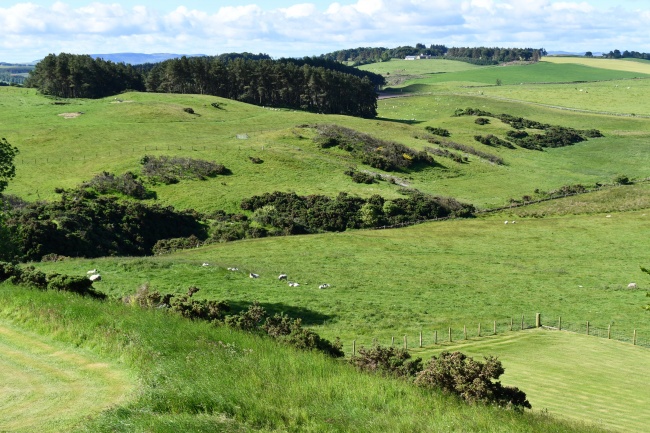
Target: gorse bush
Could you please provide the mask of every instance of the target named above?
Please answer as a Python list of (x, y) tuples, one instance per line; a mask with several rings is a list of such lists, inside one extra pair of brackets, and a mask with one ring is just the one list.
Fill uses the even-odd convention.
[(369, 348), (361, 347), (356, 355), (352, 356), (349, 361), (354, 366), (364, 371), (405, 378), (412, 378), (422, 370), (422, 358), (417, 358), (413, 359), (407, 350), (390, 346), (385, 347), (377, 344)]
[(91, 189), (100, 194), (122, 194), (126, 196), (138, 199), (142, 199), (155, 198), (155, 193), (149, 191), (133, 172), (127, 172), (118, 176), (108, 172), (103, 172), (94, 177), (89, 181), (82, 183), (80, 188)]
[(214, 177), (218, 175), (227, 175), (231, 173), (226, 167), (221, 164), (204, 160), (180, 157), (158, 156), (145, 155), (141, 160), (143, 175), (147, 176), (152, 182), (160, 182), (166, 184), (172, 184), (177, 183), (182, 179), (205, 180), (210, 177)]
[(172, 208), (131, 201), (119, 201), (116, 197), (104, 196), (97, 197), (94, 193), (84, 190), (64, 191), (59, 201), (50, 203), (33, 203), (22, 209), (12, 210), (8, 213), (6, 224), (12, 243), (16, 246), (11, 259), (20, 261), (39, 260), (45, 255), (54, 254), (75, 257), (95, 257), (117, 255), (127, 255), (136, 256), (150, 254), (157, 241), (165, 239), (194, 236), (200, 239), (207, 238), (206, 227), (200, 223), (201, 216), (193, 211), (177, 211)]
[(345, 171), (344, 174), (350, 176), (355, 183), (369, 184), (376, 183), (378, 176), (368, 173), (356, 170), (352, 168)]
[(446, 129), (437, 127), (427, 126), (424, 128), (430, 133), (436, 135), (444, 137), (448, 137), (450, 136), (450, 132)]
[(478, 135), (474, 135), (474, 139), (482, 144), (494, 147), (504, 147), (512, 149), (516, 148), (510, 143), (492, 134), (489, 134), (484, 136)]
[(459, 352), (443, 352), (426, 363), (424, 369), (418, 373), (415, 382), (418, 386), (441, 389), (445, 392), (457, 395), (469, 403), (485, 403), (521, 409), (531, 407), (524, 392), (515, 387), (504, 386), (499, 382), (492, 382), (501, 376), (505, 371), (500, 361), (494, 357), (486, 357), (484, 363), (475, 360)]
[(424, 151), (417, 151), (399, 143), (383, 140), (342, 126), (331, 124), (319, 124), (314, 127), (317, 133), (313, 140), (322, 148), (327, 149), (335, 146), (345, 151), (349, 152), (363, 163), (385, 171), (392, 171), (403, 170), (414, 167), (419, 164), (426, 165), (434, 165), (434, 159)]

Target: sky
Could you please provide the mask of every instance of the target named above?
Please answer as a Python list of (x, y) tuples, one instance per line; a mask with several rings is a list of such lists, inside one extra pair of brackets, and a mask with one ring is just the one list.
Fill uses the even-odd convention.
[(548, 51), (586, 52), (608, 52), (615, 49), (650, 53), (650, 40), (647, 29), (650, 22), (650, 2), (643, 0), (341, 0), (253, 0), (242, 2), (230, 0), (58, 0), (36, 0), (26, 1), (0, 0), (0, 62), (28, 62), (38, 60), (51, 53), (96, 54), (135, 52), (215, 55), (230, 52), (266, 53), (275, 58), (312, 56), (347, 48), (366, 47), (394, 47), (419, 43), (463, 47), (485, 46), (496, 47), (544, 48)]

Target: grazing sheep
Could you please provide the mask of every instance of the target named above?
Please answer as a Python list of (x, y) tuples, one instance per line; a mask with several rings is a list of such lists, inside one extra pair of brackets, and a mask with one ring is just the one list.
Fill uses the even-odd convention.
[(508, 224), (508, 223), (507, 219), (504, 223), (504, 224)]
[(238, 268), (234, 267), (228, 267), (227, 270), (230, 271), (238, 271)]
[(637, 287), (638, 287), (636, 283), (631, 283), (627, 285), (628, 289), (637, 289)]
[(299, 287), (300, 285), (299, 283), (295, 282), (290, 282), (287, 284), (291, 287)]
[(320, 286), (319, 284), (319, 289), (325, 289), (330, 287), (330, 285), (328, 284), (321, 284)]
[(288, 277), (287, 274), (281, 274), (278, 276), (278, 280), (287, 280)]
[(97, 274), (98, 273), (97, 269), (94, 269), (87, 271), (87, 275)]
[(611, 215), (607, 215), (606, 218), (611, 218)]
[(204, 267), (208, 267), (209, 265), (209, 263), (203, 263), (202, 266)]
[(517, 222), (513, 220), (511, 223), (514, 224)]
[(249, 273), (249, 277), (252, 278), (259, 278), (259, 274), (251, 273)]
[(101, 281), (101, 275), (97, 274), (92, 274), (94, 275), (90, 275), (89, 278), (91, 282)]

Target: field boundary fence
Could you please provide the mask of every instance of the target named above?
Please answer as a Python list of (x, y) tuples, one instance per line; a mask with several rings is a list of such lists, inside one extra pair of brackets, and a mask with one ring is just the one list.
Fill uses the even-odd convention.
[(533, 315), (523, 315), (506, 319), (487, 321), (479, 321), (471, 325), (455, 326), (420, 331), (419, 333), (398, 333), (394, 336), (361, 340), (355, 339), (345, 344), (344, 351), (355, 357), (360, 348), (369, 348), (376, 345), (387, 346), (393, 346), (406, 349), (415, 349), (439, 347), (464, 341), (471, 341), (503, 334), (533, 329), (540, 329), (548, 331), (561, 331), (619, 341), (641, 347), (650, 348), (650, 336), (641, 333), (634, 329), (620, 330), (611, 325), (605, 326), (592, 324), (588, 321), (566, 321), (559, 317), (554, 321), (550, 319), (542, 321), (542, 316), (539, 312)]

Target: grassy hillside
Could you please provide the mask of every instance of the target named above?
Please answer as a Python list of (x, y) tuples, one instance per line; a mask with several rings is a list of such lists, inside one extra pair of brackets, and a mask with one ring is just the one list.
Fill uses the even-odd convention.
[[(352, 367), (315, 354), (295, 351), (259, 337), (169, 316), (159, 311), (148, 311), (56, 293), (37, 292), (0, 285), (0, 316), (33, 331), (54, 336), (58, 342), (94, 350), (107, 360), (118, 361), (137, 375), (138, 391), (129, 401), (121, 403), (93, 418), (85, 418), (73, 429), (64, 431), (91, 432), (206, 432), (210, 431), (243, 432), (251, 431), (322, 432), (329, 431), (388, 432), (412, 431), (431, 432), (533, 432), (537, 431), (586, 432), (599, 430), (558, 421), (551, 417), (478, 406), (470, 406), (448, 397), (418, 389), (407, 383), (358, 373)], [(40, 423), (45, 427), (59, 417), (54, 414), (53, 419)]]

